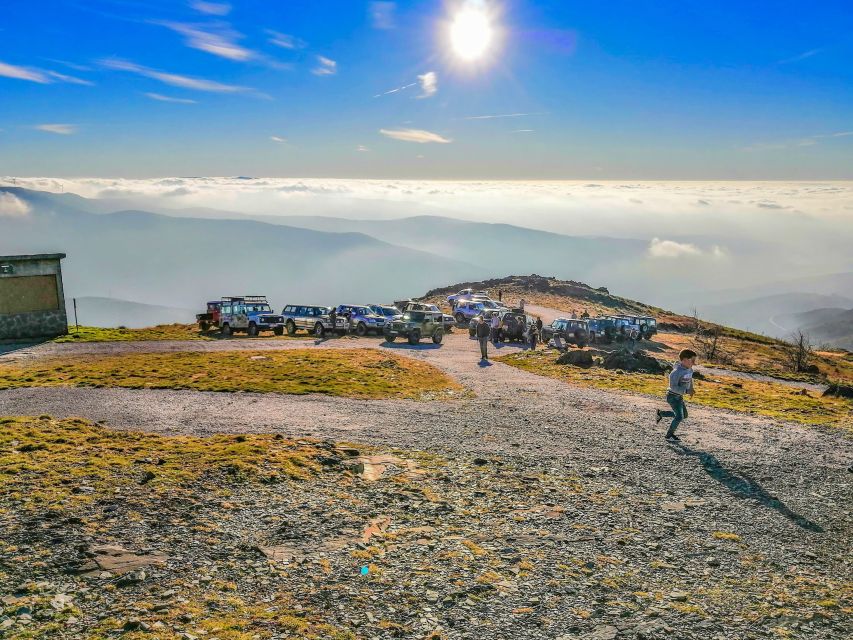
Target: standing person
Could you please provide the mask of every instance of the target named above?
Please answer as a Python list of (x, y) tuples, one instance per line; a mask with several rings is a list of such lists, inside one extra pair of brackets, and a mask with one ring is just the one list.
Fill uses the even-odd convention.
[(336, 310), (333, 306), (329, 313), (329, 318), (331, 326), (331, 332), (332, 336), (337, 335), (337, 328), (336, 324), (337, 318), (337, 314)]
[(486, 322), (484, 318), (480, 315), (476, 328), (476, 335), (479, 343), (481, 354), (481, 360), (488, 360), (489, 325)]
[(535, 325), (537, 329), (537, 334), (540, 340), (542, 339), (543, 331), (543, 322), (540, 316), (537, 316), (535, 323)]
[(500, 317), (497, 313), (493, 313), (490, 321), (491, 335), (492, 342), (496, 345), (498, 341), (501, 321)]
[(502, 302), (502, 290), (499, 290), (498, 293), (498, 301), (501, 302)]
[(345, 312), (344, 315), (346, 319), (347, 323), (347, 329), (346, 331), (348, 335), (353, 333), (353, 315), (352, 310), (348, 308)]
[(571, 316), (572, 319), (577, 319), (577, 314), (576, 310), (573, 310)]
[(584, 319), (589, 319), (590, 317), (590, 315), (586, 309), (584, 309), (581, 315), (581, 318)]
[(525, 308), (525, 301), (522, 297), (519, 302), (519, 309), (523, 312)]
[(536, 323), (532, 323), (528, 330), (528, 340), (529, 346), (531, 350), (535, 350), (539, 337), (539, 333), (538, 328)]
[(666, 434), (666, 439), (672, 441), (680, 441), (675, 432), (680, 423), (688, 417), (684, 395), (694, 395), (693, 380), (693, 368), (696, 362), (696, 353), (689, 349), (684, 349), (679, 354), (679, 362), (675, 364), (673, 370), (669, 376), (669, 384), (666, 399), (673, 411), (666, 411), (656, 410), (656, 424), (666, 417), (674, 418)]

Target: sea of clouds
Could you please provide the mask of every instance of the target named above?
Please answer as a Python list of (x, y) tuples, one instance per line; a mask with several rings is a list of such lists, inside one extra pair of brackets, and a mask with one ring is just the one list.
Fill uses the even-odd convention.
[[(107, 209), (133, 208), (177, 215), (212, 217), (269, 216), (326, 216), (360, 219), (385, 219), (424, 215), (437, 215), (478, 222), (503, 223), (572, 235), (632, 238), (648, 241), (647, 263), (633, 267), (659, 279), (669, 271), (682, 289), (692, 276), (701, 288), (723, 288), (818, 274), (853, 271), (853, 182), (774, 182), (466, 181), (297, 179), (226, 177), (180, 177), (142, 179), (5, 177), (0, 183), (44, 191), (72, 193), (102, 202)], [(0, 206), (5, 215), (22, 215), (26, 212), (17, 204), (4, 200)]]

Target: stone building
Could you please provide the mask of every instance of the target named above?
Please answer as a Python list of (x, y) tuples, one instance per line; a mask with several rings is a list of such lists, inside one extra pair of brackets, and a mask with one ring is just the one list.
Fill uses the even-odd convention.
[(60, 262), (66, 254), (39, 254), (35, 255), (0, 256), (0, 340), (54, 337), (67, 333), (67, 322)]

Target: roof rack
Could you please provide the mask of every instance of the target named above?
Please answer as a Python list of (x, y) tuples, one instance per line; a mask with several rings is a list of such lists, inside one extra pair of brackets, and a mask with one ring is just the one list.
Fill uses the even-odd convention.
[(232, 302), (259, 303), (268, 303), (267, 297), (262, 295), (246, 295), (242, 296), (223, 296), (222, 301)]

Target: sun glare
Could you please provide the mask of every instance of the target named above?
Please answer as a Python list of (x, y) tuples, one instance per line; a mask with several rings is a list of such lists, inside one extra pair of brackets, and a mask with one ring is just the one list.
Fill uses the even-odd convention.
[(450, 38), (452, 47), (456, 55), (465, 60), (475, 60), (483, 56), (488, 49), (493, 39), (493, 30), (489, 18), (483, 10), (467, 8), (461, 10), (455, 17), (450, 27)]

